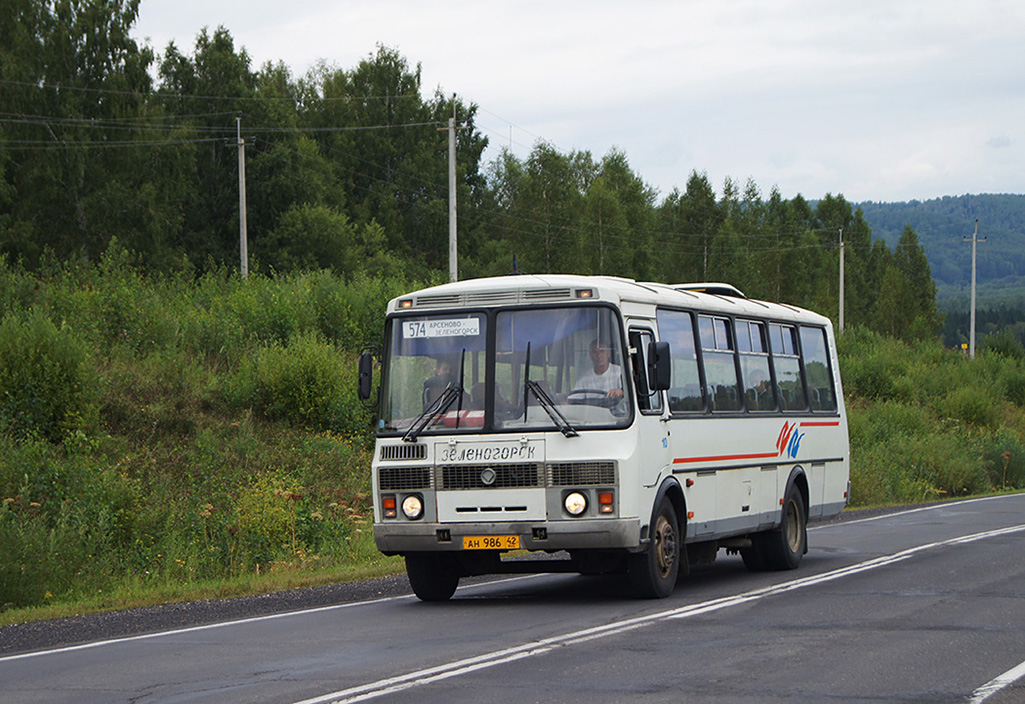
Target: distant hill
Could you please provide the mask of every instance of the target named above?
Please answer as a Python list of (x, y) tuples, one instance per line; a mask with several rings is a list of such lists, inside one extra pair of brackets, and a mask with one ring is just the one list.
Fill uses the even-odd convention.
[(978, 195), (948, 196), (931, 200), (887, 203), (865, 202), (856, 205), (862, 209), (875, 237), (883, 238), (891, 248), (896, 244), (905, 225), (911, 225), (924, 249), (935, 280), (941, 310), (967, 310), (970, 292), (971, 270), (971, 244), (963, 238), (971, 237), (978, 219), (979, 238), (988, 238), (977, 246), (977, 294), (980, 309), (1001, 306), (1025, 308), (1025, 195), (1005, 194), (982, 194)]

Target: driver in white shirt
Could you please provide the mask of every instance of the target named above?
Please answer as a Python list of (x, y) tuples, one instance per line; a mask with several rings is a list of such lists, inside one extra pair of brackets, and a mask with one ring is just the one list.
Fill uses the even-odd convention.
[(619, 365), (610, 363), (611, 351), (608, 345), (596, 339), (590, 344), (590, 355), (594, 369), (585, 371), (577, 380), (575, 385), (578, 390), (592, 390), (604, 392), (609, 402), (619, 402), (624, 398), (622, 369)]

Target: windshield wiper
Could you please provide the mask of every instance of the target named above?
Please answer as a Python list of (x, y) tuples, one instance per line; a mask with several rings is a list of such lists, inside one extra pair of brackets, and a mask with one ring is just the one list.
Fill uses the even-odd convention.
[(532, 393), (537, 399), (540, 405), (546, 412), (565, 437), (577, 437), (579, 434), (557, 408), (555, 402), (538, 382), (527, 380), (525, 383), (526, 389)]
[(554, 402), (541, 385), (537, 382), (530, 380), (530, 367), (531, 345), (529, 341), (526, 348), (524, 392), (523, 401), (523, 420), (527, 422), (528, 402), (528, 392), (532, 393), (553, 422), (565, 437), (575, 437), (579, 434), (557, 408)]
[(440, 396), (426, 409), (418, 416), (402, 439), (406, 442), (415, 442), (418, 436), (434, 419), (435, 415), (443, 415), (456, 399), (461, 399), (463, 392), (462, 386), (455, 383), (449, 383)]

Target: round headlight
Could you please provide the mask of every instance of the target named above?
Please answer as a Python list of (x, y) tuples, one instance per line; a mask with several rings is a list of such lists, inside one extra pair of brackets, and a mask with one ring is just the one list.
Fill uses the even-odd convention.
[(567, 494), (564, 500), (564, 505), (566, 512), (573, 516), (578, 516), (584, 513), (587, 508), (587, 499), (581, 492), (572, 492)]
[(415, 520), (420, 518), (423, 514), (423, 503), (421, 498), (417, 495), (409, 495), (404, 498), (401, 505), (403, 514), (410, 520)]

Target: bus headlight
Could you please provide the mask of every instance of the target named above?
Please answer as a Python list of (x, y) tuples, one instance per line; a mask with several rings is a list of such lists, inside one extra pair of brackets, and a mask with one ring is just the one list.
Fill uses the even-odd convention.
[(410, 520), (417, 520), (423, 516), (423, 502), (420, 496), (414, 494), (406, 496), (403, 500), (401, 505), (403, 514)]
[(564, 507), (568, 514), (572, 516), (580, 516), (586, 511), (588, 503), (586, 497), (581, 492), (571, 492), (564, 497)]

